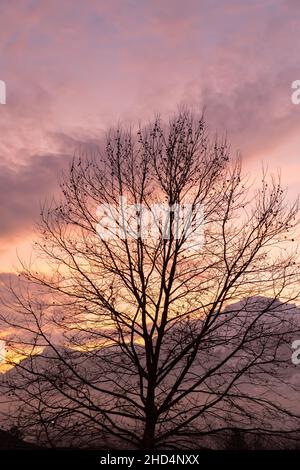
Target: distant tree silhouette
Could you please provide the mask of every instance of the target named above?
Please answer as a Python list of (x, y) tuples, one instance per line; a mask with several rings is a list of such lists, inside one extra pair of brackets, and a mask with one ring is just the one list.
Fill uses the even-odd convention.
[[(158, 116), (153, 123), (136, 131), (119, 128), (108, 133), (105, 150), (76, 157), (61, 183), (61, 200), (47, 203), (42, 208), (39, 238), (35, 245), (36, 260), (48, 261), (49, 271), (40, 273), (34, 266), (22, 264), (19, 288), (12, 284), (4, 322), (12, 328), (7, 347), (19, 353), (26, 349), (27, 358), (6, 374), (4, 386), (18, 404), (18, 423), (40, 443), (55, 446), (64, 444), (88, 446), (110, 445), (148, 449), (197, 447), (209, 436), (217, 435), (225, 430), (288, 433), (299, 425), (297, 415), (287, 401), (279, 401), (275, 389), (283, 380), (283, 365), (287, 365), (286, 348), (292, 334), (299, 330), (290, 314), (288, 302), (298, 300), (299, 291), (299, 268), (293, 243), (298, 203), (287, 204), (279, 178), (269, 177), (264, 171), (258, 189), (241, 172), (241, 157), (231, 157), (226, 140), (209, 136), (203, 116), (198, 117), (186, 109), (182, 109), (165, 125)], [(161, 202), (171, 208), (167, 224), (157, 223), (155, 235), (146, 238), (141, 235), (141, 205), (149, 210)], [(192, 236), (199, 233), (200, 223), (194, 213), (202, 205), (204, 213), (204, 243), (196, 248), (191, 245)], [(178, 232), (176, 207), (190, 204), (193, 210), (191, 218)], [(114, 231), (103, 219), (113, 217), (117, 230), (113, 237), (99, 237), (99, 222), (107, 234)], [(136, 211), (124, 214), (119, 196), (126, 197), (128, 205), (136, 205)], [(104, 204), (108, 208), (106, 213), (97, 209)], [(236, 308), (229, 305), (245, 299)]]

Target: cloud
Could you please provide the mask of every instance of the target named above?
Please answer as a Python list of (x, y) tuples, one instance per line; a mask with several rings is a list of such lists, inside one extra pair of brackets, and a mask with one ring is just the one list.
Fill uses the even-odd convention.
[(14, 248), (18, 236), (30, 237), (34, 221), (38, 216), (39, 200), (56, 191), (59, 170), (76, 150), (76, 146), (97, 141), (106, 129), (120, 120), (126, 122), (147, 121), (157, 110), (165, 117), (174, 111), (179, 103), (185, 102), (199, 110), (206, 104), (208, 122), (212, 130), (227, 131), (233, 150), (240, 149), (248, 163), (265, 159), (271, 168), (283, 164), (277, 149), (283, 151), (286, 182), (294, 176), (297, 164), (299, 143), (297, 139), (300, 108), (291, 104), (291, 81), (299, 79), (298, 38), (300, 18), (296, 1), (269, 0), (245, 2), (241, 0), (185, 0), (148, 1), (144, 0), (116, 0), (112, 2), (56, 0), (49, 2), (38, 2), (31, 0), (19, 0), (17, 9), (13, 4), (0, 0), (1, 14), (0, 44), (1, 50), (1, 79), (7, 83), (7, 104), (0, 107), (0, 201), (1, 207), (0, 234), (3, 252), (4, 242)]
[(42, 156), (33, 156), (27, 164), (12, 169), (4, 166), (0, 166), (0, 199), (6, 203), (2, 206), (0, 224), (0, 237), (6, 237), (14, 233), (32, 230), (32, 225), (39, 208), (39, 198), (45, 197), (51, 194), (57, 185), (58, 175), (58, 171), (65, 163), (65, 156), (61, 155), (46, 155)]

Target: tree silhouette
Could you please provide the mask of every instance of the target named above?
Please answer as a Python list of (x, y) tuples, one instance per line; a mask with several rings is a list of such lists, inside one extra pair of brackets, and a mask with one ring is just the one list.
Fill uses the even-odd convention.
[[(274, 389), (283, 379), (283, 365), (287, 364), (286, 348), (292, 334), (299, 330), (292, 315), (288, 313), (290, 301), (298, 299), (299, 271), (293, 243), (298, 202), (288, 205), (279, 178), (269, 177), (264, 171), (258, 189), (242, 174), (240, 157), (231, 157), (226, 140), (210, 137), (203, 118), (182, 108), (166, 125), (157, 117), (152, 123), (136, 132), (119, 127), (108, 134), (105, 149), (75, 158), (68, 173), (61, 180), (61, 200), (46, 203), (42, 208), (39, 238), (35, 245), (36, 260), (46, 260), (49, 266), (48, 272), (38, 272), (34, 266), (22, 264), (19, 286), (9, 285), (11, 299), (3, 321), (12, 328), (7, 346), (19, 353), (25, 349), (28, 357), (6, 375), (5, 387), (19, 406), (18, 426), (33, 434), (38, 442), (55, 446), (67, 442), (71, 445), (112, 445), (146, 449), (163, 448), (191, 448), (201, 445), (205, 436), (214, 435), (230, 429), (250, 432), (289, 433), (297, 426), (297, 415), (287, 402), (279, 401)], [(153, 208), (160, 207), (160, 220), (153, 216)], [(188, 217), (178, 212), (185, 207), (189, 208)], [(202, 207), (204, 218), (198, 217)], [(204, 239), (198, 237), (203, 229)]]

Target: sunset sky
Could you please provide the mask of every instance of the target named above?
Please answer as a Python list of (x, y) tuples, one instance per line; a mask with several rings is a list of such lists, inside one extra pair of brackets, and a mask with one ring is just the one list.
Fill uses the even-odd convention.
[(14, 0), (9, 2), (0, 0), (0, 79), (5, 81), (7, 88), (7, 103), (0, 106), (0, 208), (0, 273), (12, 271), (17, 263), (16, 250), (27, 256), (39, 212), (39, 202), (55, 192), (60, 171), (77, 150), (101, 139), (106, 129), (119, 121), (126, 123), (147, 122), (157, 111), (167, 118), (182, 102), (198, 110), (205, 107), (210, 130), (226, 131), (233, 151), (240, 150), (243, 156), (246, 170), (255, 175), (259, 173), (263, 161), (274, 172), (281, 167), (283, 184), (289, 187), (290, 198), (298, 194), (300, 178), (300, 107), (291, 103), (291, 83), (300, 78), (300, 5), (298, 0), (114, 0), (59, 0)]

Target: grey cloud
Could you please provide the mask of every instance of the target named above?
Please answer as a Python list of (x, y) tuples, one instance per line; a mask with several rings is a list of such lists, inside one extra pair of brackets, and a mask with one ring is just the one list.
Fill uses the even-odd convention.
[(51, 155), (33, 156), (26, 164), (13, 168), (6, 166), (0, 166), (0, 202), (1, 206), (0, 229), (0, 237), (6, 237), (13, 235), (17, 232), (23, 232), (32, 229), (35, 220), (39, 212), (40, 201), (50, 194), (56, 191), (58, 184), (58, 176), (60, 172), (69, 160), (69, 157), (65, 155)]

